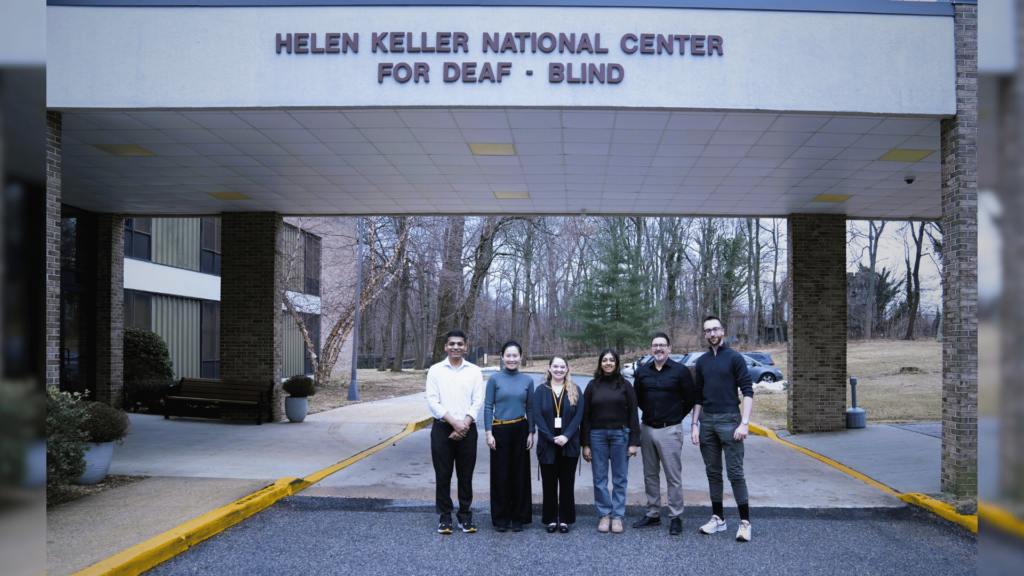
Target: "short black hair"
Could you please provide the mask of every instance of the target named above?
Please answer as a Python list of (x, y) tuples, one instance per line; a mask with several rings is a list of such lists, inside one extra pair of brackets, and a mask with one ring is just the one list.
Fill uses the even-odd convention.
[(521, 357), (522, 355), (522, 348), (520, 344), (513, 340), (511, 340), (504, 344), (501, 350), (501, 356), (503, 356), (505, 351), (509, 348), (512, 347), (516, 347)]
[(714, 315), (707, 315), (702, 322), (702, 326), (703, 328), (703, 324), (711, 320), (717, 320), (719, 323), (723, 328), (724, 330), (724, 324), (721, 320), (721, 319)]
[(671, 347), (671, 342), (669, 336), (663, 332), (658, 333), (652, 337), (652, 342), (656, 339), (661, 338), (665, 339), (667, 344)]
[(464, 332), (459, 329), (451, 329), (445, 336), (445, 344), (447, 344), (448, 340), (453, 337), (457, 337), (462, 338), (464, 342), (468, 340)]

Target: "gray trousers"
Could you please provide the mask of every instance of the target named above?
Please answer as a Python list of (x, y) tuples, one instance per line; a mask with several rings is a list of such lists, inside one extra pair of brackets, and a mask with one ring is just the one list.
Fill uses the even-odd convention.
[(727, 474), (731, 484), (736, 503), (740, 505), (748, 503), (748, 493), (743, 470), (744, 442), (733, 440), (733, 434), (742, 421), (740, 413), (713, 413), (702, 412), (699, 417), (700, 429), (700, 448), (706, 469), (712, 502), (723, 502), (722, 456), (724, 451)]
[(642, 425), (641, 446), (647, 504), (647, 516), (660, 517), (661, 506), (660, 471), (664, 471), (666, 478), (670, 518), (679, 518), (683, 515), (684, 501), (682, 483), (682, 469), (681, 452), (685, 435), (682, 429), (682, 424), (657, 429)]

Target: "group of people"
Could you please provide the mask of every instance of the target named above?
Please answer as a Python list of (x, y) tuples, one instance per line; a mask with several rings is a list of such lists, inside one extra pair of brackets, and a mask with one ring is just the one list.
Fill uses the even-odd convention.
[(496, 532), (520, 531), (533, 520), (530, 478), (530, 450), (535, 447), (542, 480), (542, 521), (548, 533), (568, 533), (576, 520), (574, 481), (580, 456), (591, 464), (599, 532), (623, 533), (629, 459), (642, 452), (647, 510), (632, 526), (642, 528), (661, 525), (661, 472), (666, 476), (671, 536), (683, 533), (682, 451), (687, 438), (682, 422), (689, 413), (692, 421), (689, 440), (700, 447), (712, 501), (712, 518), (698, 530), (705, 535), (727, 530), (723, 507), (723, 458), (740, 517), (737, 541), (751, 540), (748, 495), (743, 471), (744, 441), (747, 437), (753, 397), (751, 380), (743, 356), (726, 345), (724, 328), (718, 317), (708, 316), (702, 326), (710, 351), (699, 358), (692, 378), (688, 368), (670, 359), (671, 341), (664, 332), (653, 336), (651, 344), (652, 361), (638, 368), (632, 384), (622, 376), (620, 357), (612, 348), (602, 351), (595, 373), (583, 392), (571, 379), (567, 359), (554, 355), (539, 387), (531, 376), (519, 371), (523, 348), (512, 340), (501, 349), (502, 370), (490, 376), (485, 385), (479, 367), (463, 359), (466, 348), (466, 335), (457, 329), (446, 334), (446, 357), (427, 371), (426, 393), (431, 415), (436, 419), (431, 430), (431, 450), (436, 482), (436, 512), (440, 515), (438, 533), (449, 534), (453, 532), (451, 486), (453, 470), (458, 484), (457, 528), (467, 533), (478, 531), (472, 516), (472, 477), (476, 462), (478, 433), (474, 418), (482, 409), (487, 446), (490, 450), (491, 518)]

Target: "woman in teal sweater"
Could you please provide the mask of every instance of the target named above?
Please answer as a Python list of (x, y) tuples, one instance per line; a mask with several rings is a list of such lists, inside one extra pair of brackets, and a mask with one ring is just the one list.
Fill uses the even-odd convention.
[(491, 487), (491, 509), (492, 523), (498, 532), (506, 532), (510, 526), (513, 532), (520, 532), (532, 519), (529, 451), (532, 447), (535, 424), (532, 418), (532, 402), (535, 382), (531, 376), (519, 372), (522, 350), (518, 343), (510, 340), (502, 349), (503, 370), (490, 376), (487, 380), (483, 418), (486, 431), (486, 442), (491, 451), (490, 465)]

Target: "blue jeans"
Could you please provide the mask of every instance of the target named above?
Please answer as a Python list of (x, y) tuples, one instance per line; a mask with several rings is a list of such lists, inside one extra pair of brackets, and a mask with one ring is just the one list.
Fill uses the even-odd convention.
[[(590, 447), (592, 455), (592, 469), (594, 484), (594, 497), (599, 516), (603, 517), (609, 515), (614, 519), (624, 519), (627, 485), (629, 428), (624, 428), (611, 430), (599, 429), (590, 430)], [(613, 492), (609, 496), (608, 481), (609, 460), (611, 464)]]

